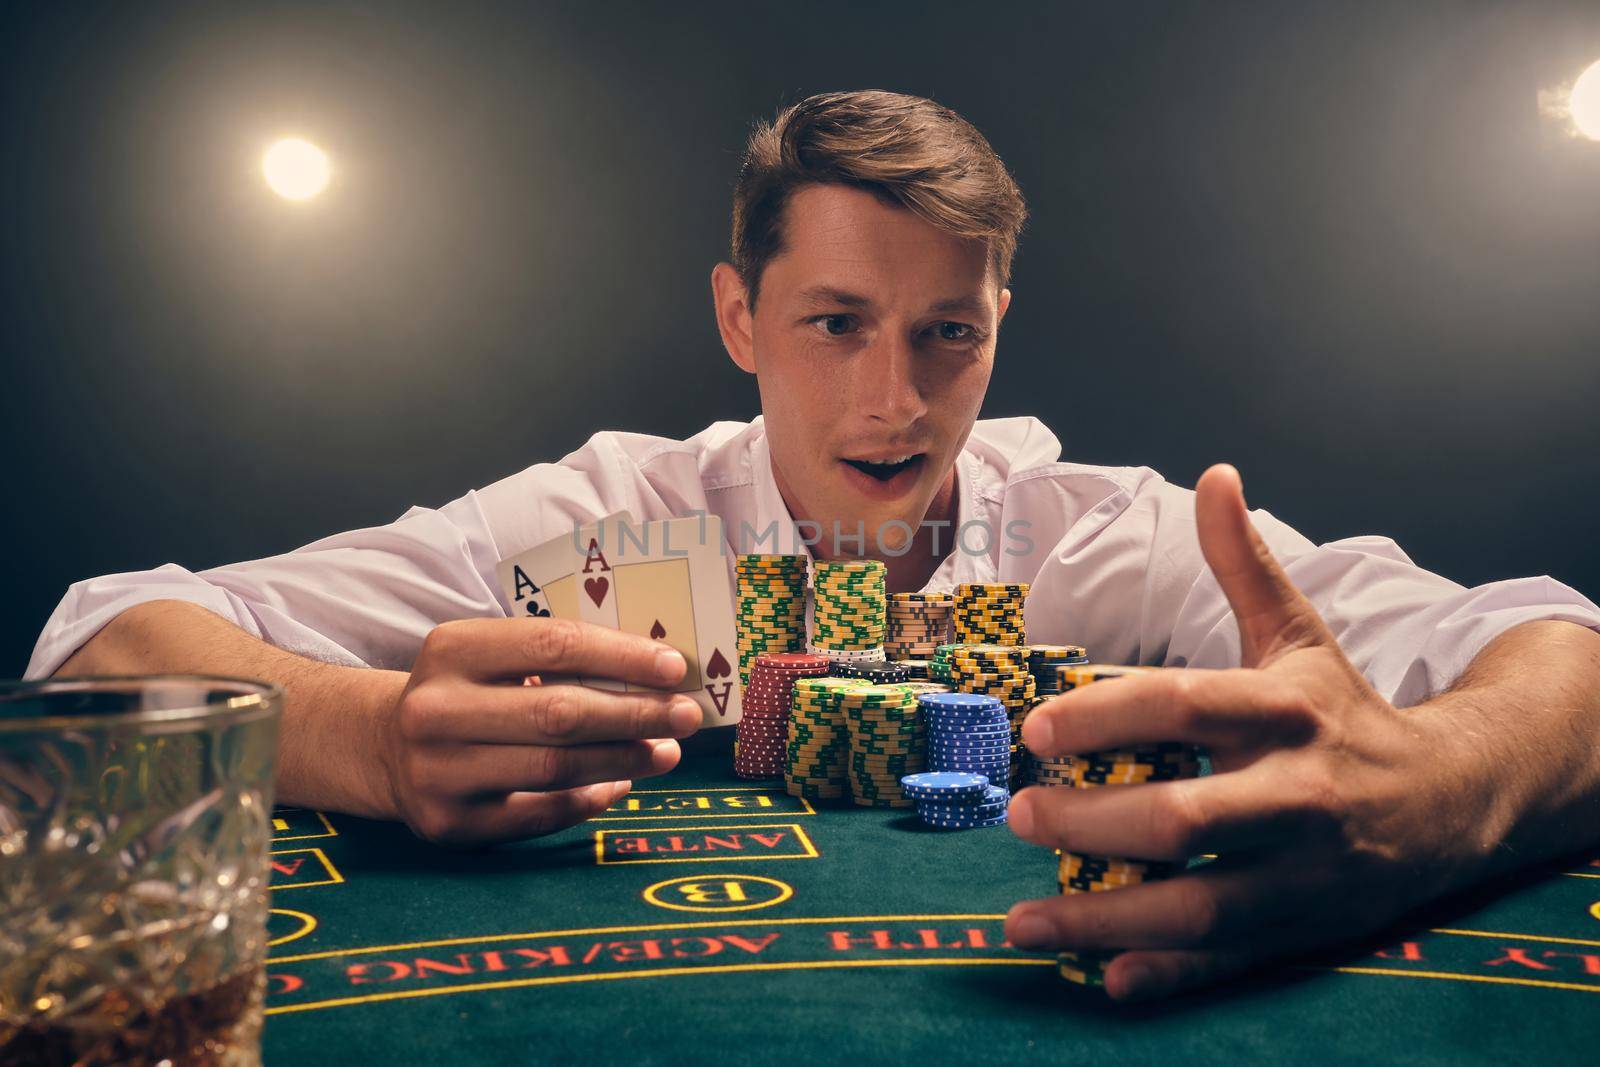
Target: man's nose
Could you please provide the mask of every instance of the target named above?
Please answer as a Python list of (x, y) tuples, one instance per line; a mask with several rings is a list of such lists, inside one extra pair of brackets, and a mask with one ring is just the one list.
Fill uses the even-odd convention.
[(927, 410), (917, 377), (917, 354), (911, 341), (903, 336), (881, 337), (861, 353), (855, 387), (857, 408), (865, 415), (894, 429), (900, 429), (911, 425), (926, 414)]

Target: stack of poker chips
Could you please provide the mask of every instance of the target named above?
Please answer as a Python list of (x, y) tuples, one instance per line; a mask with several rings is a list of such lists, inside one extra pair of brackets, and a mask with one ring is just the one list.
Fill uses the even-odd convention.
[[(1028, 646), (1029, 671), (1035, 681), (1035, 695), (1029, 710), (1061, 692), (1055, 667), (1062, 665), (1086, 664), (1088, 659), (1086, 650), (1083, 646), (1035, 644)], [(1017, 738), (1020, 761), (1019, 781), (1037, 781), (1033, 773), (1039, 769), (1040, 762), (1031, 757), (1021, 739), (1019, 726)], [(1045, 768), (1065, 770), (1064, 762), (1058, 761), (1043, 761), (1060, 764), (1059, 768)]]
[(955, 649), (961, 647), (954, 644), (944, 644), (937, 647), (929, 662), (929, 676), (931, 680), (948, 683), (951, 679), (950, 664), (950, 658)]
[(825, 658), (802, 653), (769, 653), (758, 654), (751, 668), (749, 680), (743, 690), (741, 718), (737, 725), (734, 746), (734, 772), (739, 778), (752, 779), (777, 778), (785, 773), (793, 686), (798, 679), (825, 675), (829, 664)]
[(1055, 668), (1064, 665), (1079, 665), (1088, 663), (1087, 651), (1083, 646), (1034, 644), (1028, 647), (1028, 661), (1030, 673), (1035, 676), (1037, 692), (1041, 698), (1055, 695), (1061, 692), (1059, 680)]
[(886, 567), (880, 560), (849, 560), (816, 563), (813, 577), (814, 608), (809, 650), (837, 660), (884, 659), (883, 648), (886, 631)]
[(885, 656), (891, 660), (922, 659), (932, 655), (939, 644), (948, 641), (953, 600), (952, 594), (935, 592), (906, 592), (890, 594), (888, 605), (888, 630), (884, 645)]
[(900, 781), (905, 795), (914, 801), (919, 817), (928, 825), (950, 829), (965, 829), (1004, 824), (1009, 794), (1004, 790), (991, 784), (981, 775), (956, 772), (926, 772), (907, 776)]
[[(1080, 789), (1175, 780), (1199, 775), (1198, 753), (1192, 746), (1178, 743), (1158, 743), (1122, 750), (1111, 750), (1070, 757), (1068, 775), (1071, 787)], [(1171, 877), (1183, 869), (1184, 864), (1084, 855), (1063, 851), (1058, 862), (1058, 884), (1063, 894), (1107, 891)], [(1082, 985), (1104, 985), (1104, 970), (1116, 953), (1105, 951), (1077, 951), (1058, 954), (1058, 971), (1064, 978)], [(1071, 665), (1056, 668), (1060, 689), (1064, 692), (1095, 682), (1146, 672), (1149, 668), (1096, 665)]]
[(894, 665), (906, 669), (911, 680), (930, 680), (930, 661), (923, 659), (903, 659), (893, 661)]
[(745, 555), (736, 558), (737, 606), (737, 640), (741, 686), (750, 684), (750, 666), (760, 654), (768, 652), (791, 652), (803, 650), (806, 639), (806, 599), (807, 557), (795, 555)]
[(923, 771), (926, 734), (919, 712), (917, 694), (908, 686), (858, 683), (841, 691), (839, 702), (847, 724), (850, 748), (849, 777), (851, 792), (856, 805), (878, 807), (910, 807), (913, 801), (904, 795), (900, 783), (902, 776)]
[(900, 684), (900, 687), (908, 690), (918, 697), (933, 693), (948, 693), (952, 691), (948, 685), (922, 680), (914, 679)]
[(1029, 670), (1029, 646), (976, 644), (953, 647), (948, 656), (949, 683), (960, 692), (979, 694), (995, 698), (1004, 709), (1008, 723), (1007, 754), (1008, 770), (1004, 781), (994, 781), (1009, 788), (1022, 771), (1021, 726), (1035, 702), (1035, 681)]
[(963, 583), (956, 588), (953, 616), (955, 643), (962, 644), (1026, 645), (1026, 630), (1024, 620), (1024, 605), (1030, 586), (1026, 583)]
[(990, 784), (1009, 791), (1011, 731), (1004, 706), (996, 697), (972, 693), (953, 692), (940, 694), (924, 694), (917, 699), (927, 730), (927, 767), (933, 771), (949, 771), (980, 775)]
[(814, 799), (841, 799), (848, 794), (847, 767), (849, 751), (848, 728), (840, 702), (843, 691), (862, 684), (855, 680), (824, 676), (799, 678), (794, 682), (787, 737), (784, 772), (787, 793)]
[(873, 685), (891, 685), (912, 681), (910, 669), (902, 664), (888, 661), (861, 661), (850, 665), (851, 675)]
[(830, 660), (830, 674), (842, 678), (865, 679), (865, 672), (889, 666), (888, 661), (881, 659), (860, 659), (856, 660), (838, 658)]

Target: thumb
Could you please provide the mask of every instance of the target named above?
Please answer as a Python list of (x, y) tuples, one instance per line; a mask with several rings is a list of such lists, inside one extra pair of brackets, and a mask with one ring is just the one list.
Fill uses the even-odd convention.
[(1311, 603), (1294, 586), (1249, 519), (1239, 473), (1231, 464), (1216, 464), (1206, 470), (1196, 485), (1196, 522), (1201, 551), (1235, 614), (1240, 629), (1242, 666), (1265, 666), (1293, 648), (1337, 644)]

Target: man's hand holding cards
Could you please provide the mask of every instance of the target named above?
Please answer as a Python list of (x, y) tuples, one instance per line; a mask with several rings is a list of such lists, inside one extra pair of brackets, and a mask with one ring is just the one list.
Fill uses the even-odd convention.
[[(624, 511), (572, 531), (501, 562), (496, 573), (513, 617), (574, 619), (663, 642), (682, 652), (688, 668), (674, 690), (693, 697), (702, 709), (702, 725), (730, 725), (740, 718), (740, 695), (735, 677), (736, 631), (721, 518), (707, 514), (638, 524)], [(576, 680), (594, 687), (626, 692), (638, 686), (607, 677), (583, 676)]]
[[(417, 835), (439, 844), (470, 846), (547, 834), (596, 816), (628, 791), (634, 779), (669, 772), (681, 758), (677, 740), (697, 731), (703, 714), (694, 699), (670, 691), (683, 683), (688, 667), (679, 651), (648, 638), (573, 620), (541, 618), (471, 619), (440, 624), (427, 636), (384, 732), (384, 764), (395, 808)], [(529, 675), (604, 680), (621, 692), (568, 683), (524, 685)]]

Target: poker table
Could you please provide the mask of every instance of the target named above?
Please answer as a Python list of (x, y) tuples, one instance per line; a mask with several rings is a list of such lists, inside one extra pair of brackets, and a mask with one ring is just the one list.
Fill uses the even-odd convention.
[(1600, 859), (1562, 864), (1450, 902), (1370, 942), (1165, 1004), (1124, 1006), (1059, 979), (1049, 955), (1013, 950), (1003, 942), (1002, 916), (1014, 901), (1056, 892), (1053, 853), (1020, 841), (1005, 826), (956, 832), (924, 827), (910, 811), (831, 806), (790, 797), (779, 782), (744, 782), (731, 775), (730, 729), (694, 737), (673, 774), (647, 781), (598, 819), (549, 837), (475, 854), (447, 851), (416, 840), (404, 827), (295, 808), (276, 812), (265, 1060), (270, 1067), (317, 1063), (537, 1063), (581, 1060), (662, 1063), (882, 1062), (1237, 1063), (1240, 1059), (1319, 1063), (1596, 1062), (1600, 1025)]

